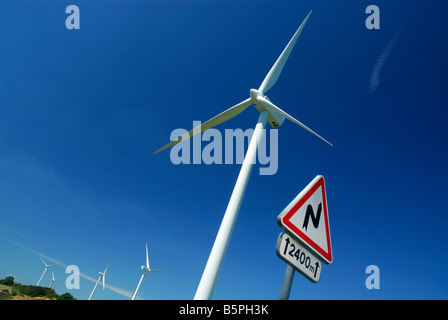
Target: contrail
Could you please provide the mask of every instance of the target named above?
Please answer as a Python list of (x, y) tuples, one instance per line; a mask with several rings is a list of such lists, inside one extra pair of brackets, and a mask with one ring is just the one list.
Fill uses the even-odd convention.
[(389, 57), (393, 49), (398, 38), (401, 33), (402, 29), (400, 29), (390, 40), (388, 44), (384, 50), (382, 52), (378, 58), (375, 65), (374, 66), (370, 77), (370, 81), (369, 88), (367, 92), (369, 94), (373, 94), (376, 90), (380, 82), (380, 74), (383, 67), (386, 61)]
[[(31, 252), (37, 255), (53, 262), (65, 268), (68, 266), (64, 263), (54, 259), (35, 250), (27, 247), (17, 242), (10, 240), (4, 239), (11, 243), (15, 245)], [(113, 286), (109, 284), (106, 284), (106, 287), (111, 290), (128, 298), (130, 298), (132, 292)], [(83, 274), (80, 271), (79, 275), (84, 278), (94, 283), (96, 283), (97, 279), (95, 279), (87, 275)]]

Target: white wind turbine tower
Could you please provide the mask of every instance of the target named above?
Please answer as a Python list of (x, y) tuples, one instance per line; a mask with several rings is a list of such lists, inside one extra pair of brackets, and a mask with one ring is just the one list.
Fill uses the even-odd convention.
[(52, 288), (50, 287), (52, 286), (54, 282), (58, 281), (60, 280), (55, 280), (54, 274), (52, 271), (52, 279), (48, 288)]
[(248, 107), (253, 104), (260, 113), (258, 120), (237, 180), (213, 246), (208, 260), (194, 298), (198, 300), (210, 299), (212, 295), (216, 282), (230, 239), (241, 204), (251, 171), (256, 155), (258, 145), (267, 121), (274, 127), (281, 126), (286, 118), (310, 132), (332, 146), (333, 145), (303, 124), (272, 103), (265, 94), (276, 82), (296, 42), (312, 12), (311, 10), (270, 70), (259, 88), (250, 90), (250, 97), (236, 105), (228, 109), (187, 133), (158, 150), (155, 153), (159, 152), (206, 130), (222, 123), (238, 115)]
[(99, 276), (100, 275), (88, 299), (89, 300), (91, 300), (92, 297), (100, 280), (103, 279), (103, 292), (105, 289), (105, 276), (108, 268), (111, 262), (109, 262), (109, 263), (104, 271), (105, 272), (98, 272)]
[(51, 267), (55, 265), (56, 264), (51, 265), (47, 265), (45, 261), (40, 257), (40, 258), (44, 264), (45, 265), (45, 269), (39, 280), (36, 285), (37, 286), (39, 285), (41, 281), (47, 270)]
[(143, 271), (143, 273), (136, 288), (133, 293), (131, 297), (131, 300), (135, 300), (135, 298), (139, 290), (141, 284), (143, 280), (147, 275), (150, 272), (164, 272), (162, 271), (152, 270), (150, 269), (148, 251), (148, 247), (146, 243), (146, 264), (144, 267), (142, 264), (141, 268)]

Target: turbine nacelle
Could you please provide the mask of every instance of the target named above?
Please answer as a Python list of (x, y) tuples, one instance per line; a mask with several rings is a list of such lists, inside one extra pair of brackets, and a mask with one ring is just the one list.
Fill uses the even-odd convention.
[(151, 271), (150, 269), (145, 266), (142, 265), (141, 268), (145, 273), (147, 273)]
[(251, 101), (253, 104), (259, 104), (258, 100), (257, 102), (257, 97), (259, 96), (263, 96), (263, 93), (260, 91), (256, 89), (250, 89), (250, 93)]
[(271, 126), (275, 128), (281, 126), (285, 120), (285, 118), (279, 114), (275, 113), (273, 109), (268, 109), (262, 102), (261, 104), (260, 98), (263, 98), (269, 101), (271, 101), (259, 90), (255, 89), (251, 89), (250, 91), (250, 95), (251, 101), (260, 113), (266, 110), (269, 114), (267, 121), (269, 122)]

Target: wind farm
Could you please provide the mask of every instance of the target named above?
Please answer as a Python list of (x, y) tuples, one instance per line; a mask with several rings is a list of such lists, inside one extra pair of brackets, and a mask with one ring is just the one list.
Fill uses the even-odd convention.
[[(445, 107), (448, 65), (446, 1), (436, 0), (423, 4), (417, 1), (369, 3), (313, 0), (249, 1), (139, 1), (135, 3), (82, 1), (68, 5), (42, 0), (19, 2), (8, 0), (1, 3), (2, 43), (0, 89), (0, 300), (8, 290), (8, 297), (57, 299), (66, 292), (77, 300), (140, 300), (198, 300), (188, 306), (211, 305), (223, 300), (274, 300), (287, 296), (289, 300), (376, 299), (448, 299), (446, 252), (448, 215), (444, 214), (448, 157)], [(325, 185), (317, 184), (293, 206), (284, 227), (277, 218), (316, 176), (325, 177)], [(319, 260), (330, 247), (334, 264)]]
[[(267, 122), (274, 128), (280, 127), (287, 120), (301, 127), (331, 146), (332, 144), (307, 126), (271, 102), (266, 94), (277, 82), (288, 59), (312, 12), (310, 11), (298, 28), (265, 77), (258, 89), (250, 89), (249, 98), (222, 112), (204, 123), (181, 136), (154, 152), (156, 154), (177, 144), (204, 132), (237, 116), (253, 104), (259, 112), (259, 117), (238, 177), (236, 182), (212, 249), (194, 298), (196, 300), (211, 299), (224, 259), (242, 202), (255, 159), (257, 150)], [(138, 283), (130, 298), (135, 300), (144, 279), (150, 273), (163, 271), (151, 270), (149, 262), (148, 246), (146, 243), (146, 264), (141, 266), (142, 273)], [(88, 298), (91, 300), (101, 279), (104, 292), (106, 285), (106, 273), (109, 267), (110, 261), (103, 272), (98, 272), (99, 276)], [(45, 265), (45, 269), (37, 284), (39, 285), (47, 270), (54, 265), (48, 265), (41, 259)], [(55, 281), (53, 272), (50, 288)]]
[[(248, 184), (253, 165), (255, 164), (256, 154), (267, 123), (273, 128), (279, 128), (287, 120), (299, 126), (332, 147), (334, 145), (301, 122), (277, 106), (265, 95), (277, 82), (294, 48), (312, 13), (310, 10), (307, 15), (274, 63), (257, 89), (250, 89), (248, 98), (220, 113), (199, 126), (180, 136), (154, 152), (155, 154), (172, 147), (234, 118), (253, 105), (259, 114), (255, 129), (248, 146), (246, 154), (216, 237), (194, 297), (195, 300), (207, 300), (212, 298), (236, 222)], [(141, 266), (142, 273), (136, 287), (129, 298), (135, 301), (143, 281), (150, 272), (162, 272), (150, 268), (148, 246), (146, 242), (146, 259), (145, 264)], [(91, 300), (101, 279), (104, 292), (106, 285), (106, 273), (109, 267), (110, 261), (103, 272), (98, 272), (99, 276), (87, 300)], [(49, 267), (42, 259), (46, 267), (38, 284)], [(50, 287), (55, 282), (53, 273)]]
[[(10, 276), (0, 280), (0, 285), (6, 284), (10, 287), (14, 285), (14, 289), (2, 289), (6, 291), (8, 290), (12, 292), (17, 291), (17, 288), (22, 295), (18, 295), (18, 300), (25, 300), (29, 299), (36, 300), (45, 300), (45, 297), (50, 297), (55, 300), (70, 300), (74, 298), (67, 292), (63, 294), (61, 299), (55, 292), (54, 290), (50, 291), (39, 285), (49, 268), (54, 266), (65, 267), (65, 273), (72, 273), (68, 270), (78, 269), (78, 267), (73, 265), (68, 266), (61, 262), (46, 256), (46, 258), (56, 262), (50, 265), (45, 262), (41, 256), (39, 257), (45, 265), (45, 269), (37, 284), (32, 286), (15, 282), (14, 276)], [(72, 278), (74, 276), (78, 278), (75, 282), (79, 282), (79, 276), (95, 283), (89, 297), (85, 300), (92, 300), (98, 285), (102, 280), (102, 287), (104, 292), (107, 288), (120, 294), (128, 299), (136, 300), (139, 290), (143, 280), (149, 273), (154, 272), (160, 273), (165, 271), (155, 270), (151, 269), (149, 263), (148, 247), (146, 243), (146, 263), (140, 267), (143, 272), (136, 289), (132, 291), (122, 289), (112, 285), (113, 284), (106, 284), (106, 274), (112, 261), (109, 262), (104, 271), (98, 272), (99, 276), (96, 281), (91, 277), (78, 271), (68, 276), (65, 281), (64, 286), (67, 289), (79, 289), (79, 284), (73, 287)], [(47, 288), (52, 289), (53, 283), (61, 281), (55, 278), (54, 272), (52, 272), (50, 282)], [(32, 249), (28, 248), (16, 242), (11, 241), (14, 245), (19, 246), (35, 254), (42, 254)], [(16, 300), (15, 298), (16, 294), (9, 293), (9, 295), (12, 300)], [(0, 300), (4, 299), (3, 295), (0, 295)], [(27, 298), (26, 298), (28, 294), (32, 296)], [(100, 296), (98, 300), (103, 300)], [(30, 297), (38, 297), (35, 299)]]

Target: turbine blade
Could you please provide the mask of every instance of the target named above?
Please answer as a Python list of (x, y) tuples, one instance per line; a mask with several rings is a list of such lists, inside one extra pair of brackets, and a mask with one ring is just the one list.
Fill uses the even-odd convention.
[(175, 140), (161, 148), (153, 153), (155, 154), (168, 148), (173, 146), (178, 143), (206, 130), (216, 126), (236, 116), (246, 109), (251, 103), (252, 105), (251, 98), (249, 98), (232, 107), (219, 114), (211, 119), (200, 125), (200, 131), (198, 126), (197, 127)]
[(146, 244), (146, 266), (148, 269), (149, 270), (150, 270), (149, 263), (148, 249), (147, 242)]
[(106, 268), (107, 269), (105, 269), (103, 274), (105, 275), (111, 262), (112, 261), (110, 261)]
[(103, 276), (103, 280), (102, 278), (103, 282), (103, 292), (105, 289), (105, 273)]
[(46, 267), (48, 267), (46, 263), (42, 258), (43, 257), (39, 257)]
[(282, 116), (287, 119), (295, 123), (310, 132), (318, 137), (330, 145), (333, 146), (333, 145), (318, 134), (288, 114), (281, 109), (274, 105), (273, 103), (261, 96), (258, 96), (256, 100), (263, 104), (267, 110), (271, 113), (275, 113)]
[(296, 42), (307, 22), (312, 12), (311, 10), (298, 29), (281, 54), (275, 63), (272, 67), (258, 90), (264, 93), (268, 91), (276, 82), (279, 77), (286, 62)]

